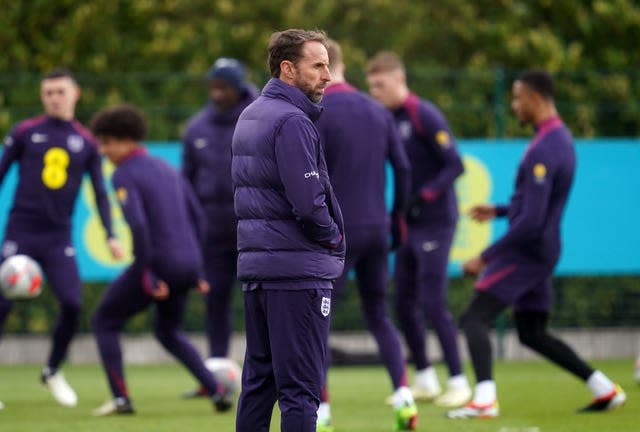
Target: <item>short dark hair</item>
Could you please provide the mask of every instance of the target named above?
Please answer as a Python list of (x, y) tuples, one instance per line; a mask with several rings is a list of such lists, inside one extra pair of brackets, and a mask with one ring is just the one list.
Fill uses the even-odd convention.
[(332, 39), (328, 39), (326, 47), (327, 49), (329, 60), (329, 65), (332, 70), (339, 64), (343, 62), (343, 58), (342, 51), (340, 44), (336, 41)]
[(327, 47), (327, 37), (325, 31), (313, 31), (297, 29), (290, 29), (273, 33), (270, 38), (268, 45), (268, 64), (271, 76), (276, 77), (280, 77), (280, 66), (281, 62), (287, 60), (296, 63), (301, 56), (302, 47), (304, 43), (312, 41), (318, 41)]
[(124, 104), (104, 109), (96, 113), (92, 118), (90, 122), (90, 128), (94, 135), (98, 137), (108, 137), (120, 139), (131, 139), (135, 141), (142, 141), (146, 137), (147, 131), (147, 122), (145, 117), (141, 110), (134, 106), (129, 104)]
[(549, 72), (539, 69), (533, 69), (524, 72), (519, 75), (516, 80), (521, 82), (535, 92), (539, 93), (543, 97), (549, 100), (553, 100), (555, 96), (555, 91), (554, 80)]
[(75, 77), (71, 70), (65, 67), (56, 68), (51, 70), (43, 76), (42, 80), (61, 78), (70, 78), (75, 84), (76, 80)]
[(395, 53), (390, 51), (381, 51), (368, 61), (366, 69), (366, 74), (373, 74), (383, 72), (389, 72), (395, 70), (400, 70), (404, 71), (405, 67), (399, 56)]

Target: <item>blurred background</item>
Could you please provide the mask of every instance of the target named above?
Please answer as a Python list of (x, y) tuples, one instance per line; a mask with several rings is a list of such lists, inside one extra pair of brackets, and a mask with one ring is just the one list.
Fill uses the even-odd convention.
[[(372, 0), (212, 0), (41, 0), (19, 1), (0, 0), (0, 135), (4, 136), (15, 122), (40, 113), (39, 85), (42, 75), (54, 67), (67, 66), (75, 72), (83, 91), (76, 115), (84, 123), (101, 107), (127, 101), (141, 106), (149, 116), (151, 130), (148, 142), (178, 142), (186, 120), (207, 101), (204, 76), (211, 63), (219, 56), (236, 57), (246, 64), (249, 77), (259, 88), (267, 81), (266, 46), (270, 33), (292, 27), (324, 30), (342, 44), (349, 81), (366, 91), (363, 70), (368, 58), (381, 49), (396, 51), (406, 62), (409, 84), (414, 92), (437, 103), (446, 115), (457, 138), (473, 140), (527, 138), (533, 131), (521, 127), (509, 110), (510, 90), (512, 79), (524, 69), (536, 67), (551, 71), (557, 81), (557, 108), (578, 139), (622, 138), (636, 149), (630, 153), (640, 164), (640, 51), (640, 6), (636, 0), (458, 0), (436, 1)], [(637, 248), (629, 251), (636, 268), (619, 272), (558, 275), (552, 325), (563, 328), (612, 328), (634, 332), (640, 325), (640, 253)], [(17, 334), (46, 333), (57, 314), (49, 291), (38, 301), (20, 303), (11, 315), (4, 331)], [(364, 330), (355, 292), (350, 290), (334, 314), (333, 330)], [(470, 297), (472, 281), (452, 275), (449, 298), (453, 313), (458, 315)], [(88, 332), (88, 320), (106, 281), (91, 281), (86, 284), (83, 331)], [(189, 330), (202, 331), (204, 304), (193, 295), (186, 324)], [(150, 316), (141, 315), (128, 325), (131, 333), (148, 331)], [(615, 236), (638, 239), (638, 229), (621, 227)], [(599, 208), (607, 217), (596, 222), (616, 226), (616, 213)], [(242, 329), (241, 295), (236, 295), (236, 329)], [(635, 206), (640, 196), (615, 196)], [(638, 175), (632, 175), (622, 181), (639, 186)], [(511, 187), (512, 177), (492, 179)], [(503, 329), (510, 329), (509, 315), (498, 324)], [(600, 197), (593, 196), (593, 208), (601, 207)], [(597, 251), (604, 256), (616, 253), (606, 249)]]

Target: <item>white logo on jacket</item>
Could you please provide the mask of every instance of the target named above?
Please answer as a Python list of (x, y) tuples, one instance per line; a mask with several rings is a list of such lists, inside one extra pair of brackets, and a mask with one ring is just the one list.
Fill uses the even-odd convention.
[(325, 317), (326, 317), (330, 314), (331, 306), (331, 299), (327, 297), (323, 297), (321, 303), (321, 310), (320, 308), (321, 314)]
[(47, 136), (48, 135), (39, 133), (35, 132), (37, 133), (33, 133), (31, 137), (32, 142), (37, 143), (42, 143), (47, 141)]
[(398, 125), (398, 131), (400, 135), (403, 140), (407, 140), (410, 138), (413, 131), (413, 128), (410, 121), (400, 121)]
[(84, 140), (81, 136), (77, 135), (70, 135), (67, 140), (67, 144), (69, 148), (72, 152), (77, 153), (81, 151), (84, 147)]
[(310, 177), (315, 177), (319, 179), (319, 173), (315, 171), (311, 171), (304, 174), (304, 178), (307, 179), (312, 178)]
[(3, 245), (2, 248), (2, 256), (6, 258), (8, 257), (16, 254), (18, 250), (18, 244), (14, 241), (10, 240), (6, 240)]
[(205, 148), (208, 144), (206, 138), (198, 138), (194, 140), (194, 147), (197, 149), (201, 149)]
[(430, 252), (435, 250), (438, 249), (439, 245), (439, 242), (434, 240), (435, 241), (427, 241), (423, 243), (422, 247), (425, 252)]

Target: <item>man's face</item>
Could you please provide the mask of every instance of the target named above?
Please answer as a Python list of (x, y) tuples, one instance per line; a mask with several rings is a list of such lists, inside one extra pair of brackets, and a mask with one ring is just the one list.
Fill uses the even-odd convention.
[(79, 98), (80, 92), (78, 87), (74, 81), (68, 77), (61, 77), (57, 78), (44, 79), (41, 84), (41, 99), (46, 113), (52, 117), (64, 120), (71, 120), (74, 116), (75, 106)]
[(298, 60), (293, 66), (294, 72), (293, 81), (293, 85), (299, 88), (309, 99), (315, 103), (319, 103), (322, 99), (326, 86), (331, 79), (331, 75), (328, 68), (329, 64), (328, 54), (325, 47), (322, 43), (315, 41), (304, 42), (301, 52), (302, 56)]
[(121, 139), (113, 137), (98, 136), (97, 138), (99, 146), (99, 153), (109, 159), (113, 164), (117, 165), (125, 159), (127, 155), (131, 152), (132, 148), (131, 140), (127, 139)]
[(370, 94), (387, 108), (394, 109), (401, 105), (403, 101), (401, 99), (401, 89), (404, 82), (403, 75), (401, 70), (394, 70), (390, 71), (378, 72), (368, 74), (366, 78)]
[(228, 111), (235, 107), (240, 102), (240, 95), (238, 91), (224, 79), (218, 78), (209, 79), (209, 97), (219, 111), (223, 112)]
[(540, 97), (537, 93), (533, 92), (527, 85), (520, 81), (514, 81), (512, 88), (512, 96), (511, 107), (522, 125), (534, 122), (534, 113)]

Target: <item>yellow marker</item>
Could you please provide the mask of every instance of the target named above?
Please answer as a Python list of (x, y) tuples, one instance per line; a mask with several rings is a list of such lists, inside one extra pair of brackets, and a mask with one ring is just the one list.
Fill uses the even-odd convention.
[(436, 141), (441, 147), (448, 148), (450, 145), (450, 137), (448, 132), (443, 130), (441, 130), (436, 133), (435, 139), (436, 137)]
[(463, 155), (463, 162), (465, 169), (464, 174), (458, 178), (455, 184), (460, 216), (458, 223), (450, 256), (452, 262), (460, 263), (477, 255), (489, 245), (492, 237), (492, 223), (477, 223), (468, 216), (468, 211), (472, 206), (488, 202), (492, 192), (492, 183), (491, 174), (483, 163), (478, 159), (468, 155)]
[(116, 190), (116, 195), (119, 201), (122, 203), (126, 202), (127, 198), (127, 190), (123, 187), (121, 187)]
[(540, 163), (538, 163), (534, 165), (533, 169), (533, 173), (537, 180), (538, 179), (542, 179), (546, 176), (547, 170), (544, 164)]

